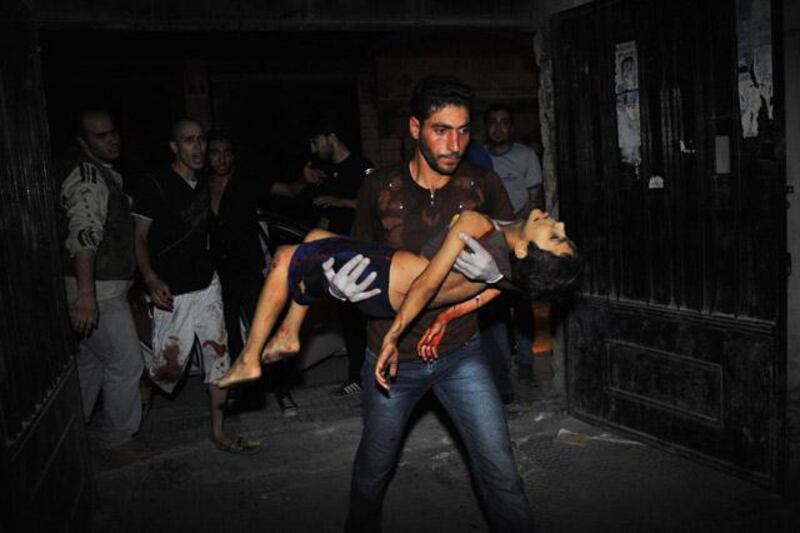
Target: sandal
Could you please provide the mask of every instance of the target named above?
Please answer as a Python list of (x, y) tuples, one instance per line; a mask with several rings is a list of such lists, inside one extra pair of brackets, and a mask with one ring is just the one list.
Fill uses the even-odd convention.
[(241, 436), (232, 437), (232, 439), (228, 445), (215, 441), (215, 445), (218, 450), (234, 454), (243, 455), (255, 455), (261, 451), (261, 440), (248, 440)]

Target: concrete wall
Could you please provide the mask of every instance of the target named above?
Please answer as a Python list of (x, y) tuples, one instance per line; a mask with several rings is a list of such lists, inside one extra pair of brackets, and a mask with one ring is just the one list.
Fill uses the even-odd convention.
[(536, 32), (533, 44), (537, 64), (540, 74), (540, 81), (538, 94), (539, 108), (539, 120), (541, 124), (541, 140), (543, 148), (543, 155), (542, 162), (548, 210), (557, 216), (558, 212), (558, 198), (554, 148), (555, 141), (554, 104), (552, 69), (550, 19), (555, 14), (588, 3), (594, 0), (543, 0), (537, 2), (533, 18)]
[[(555, 118), (552, 68), (550, 19), (556, 13), (588, 3), (594, 0), (542, 0), (537, 2), (533, 17), (536, 32), (533, 42), (534, 51), (539, 72), (539, 85), (538, 96), (540, 131), (541, 133), (543, 178), (548, 210), (558, 217), (558, 201), (557, 176), (555, 166)], [(561, 394), (565, 394), (564, 383), (565, 354), (562, 340), (564, 332), (561, 324), (556, 324), (553, 347), (552, 366), (554, 389)]]
[(794, 188), (794, 193), (786, 196), (790, 207), (787, 212), (787, 250), (791, 254), (793, 266), (788, 282), (787, 348), (788, 382), (790, 393), (800, 399), (800, 231), (800, 151), (798, 147), (800, 143), (800, 4), (795, 0), (784, 0), (784, 54), (786, 125), (786, 185)]

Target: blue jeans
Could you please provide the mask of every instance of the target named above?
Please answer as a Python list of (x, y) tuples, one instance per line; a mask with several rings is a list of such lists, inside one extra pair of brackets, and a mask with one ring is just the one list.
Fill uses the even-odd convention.
[(463, 346), (443, 355), (430, 364), (418, 359), (400, 362), (397, 376), (388, 395), (379, 389), (373, 377), (377, 356), (368, 349), (362, 370), (363, 432), (354, 463), (351, 483), (350, 508), (345, 527), (346, 532), (380, 532), (381, 516), (383, 499), (394, 469), (405, 429), (413, 409), (422, 396), (431, 388), (447, 411), (465, 443), (473, 478), (492, 531), (532, 533), (533, 529), (532, 516), (522, 481), (517, 472), (503, 409), (487, 360), (481, 352), (481, 343), (477, 334)]

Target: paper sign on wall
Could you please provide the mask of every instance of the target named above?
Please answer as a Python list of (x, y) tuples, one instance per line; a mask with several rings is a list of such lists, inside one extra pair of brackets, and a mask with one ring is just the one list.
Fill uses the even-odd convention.
[(639, 95), (638, 78), (638, 54), (636, 40), (616, 44), (615, 55), (615, 81), (618, 145), (622, 161), (637, 167), (641, 164), (641, 129)]

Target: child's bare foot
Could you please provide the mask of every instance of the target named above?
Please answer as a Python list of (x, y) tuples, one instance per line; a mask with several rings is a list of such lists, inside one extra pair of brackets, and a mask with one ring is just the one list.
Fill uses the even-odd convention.
[(274, 337), (270, 340), (262, 353), (261, 358), (262, 363), (267, 364), (271, 364), (279, 361), (285, 358), (294, 356), (299, 352), (300, 346), (299, 338), (295, 335), (279, 330)]
[(223, 389), (235, 384), (258, 379), (261, 375), (261, 370), (260, 365), (256, 360), (255, 364), (247, 362), (242, 354), (234, 363), (225, 375), (214, 384)]

